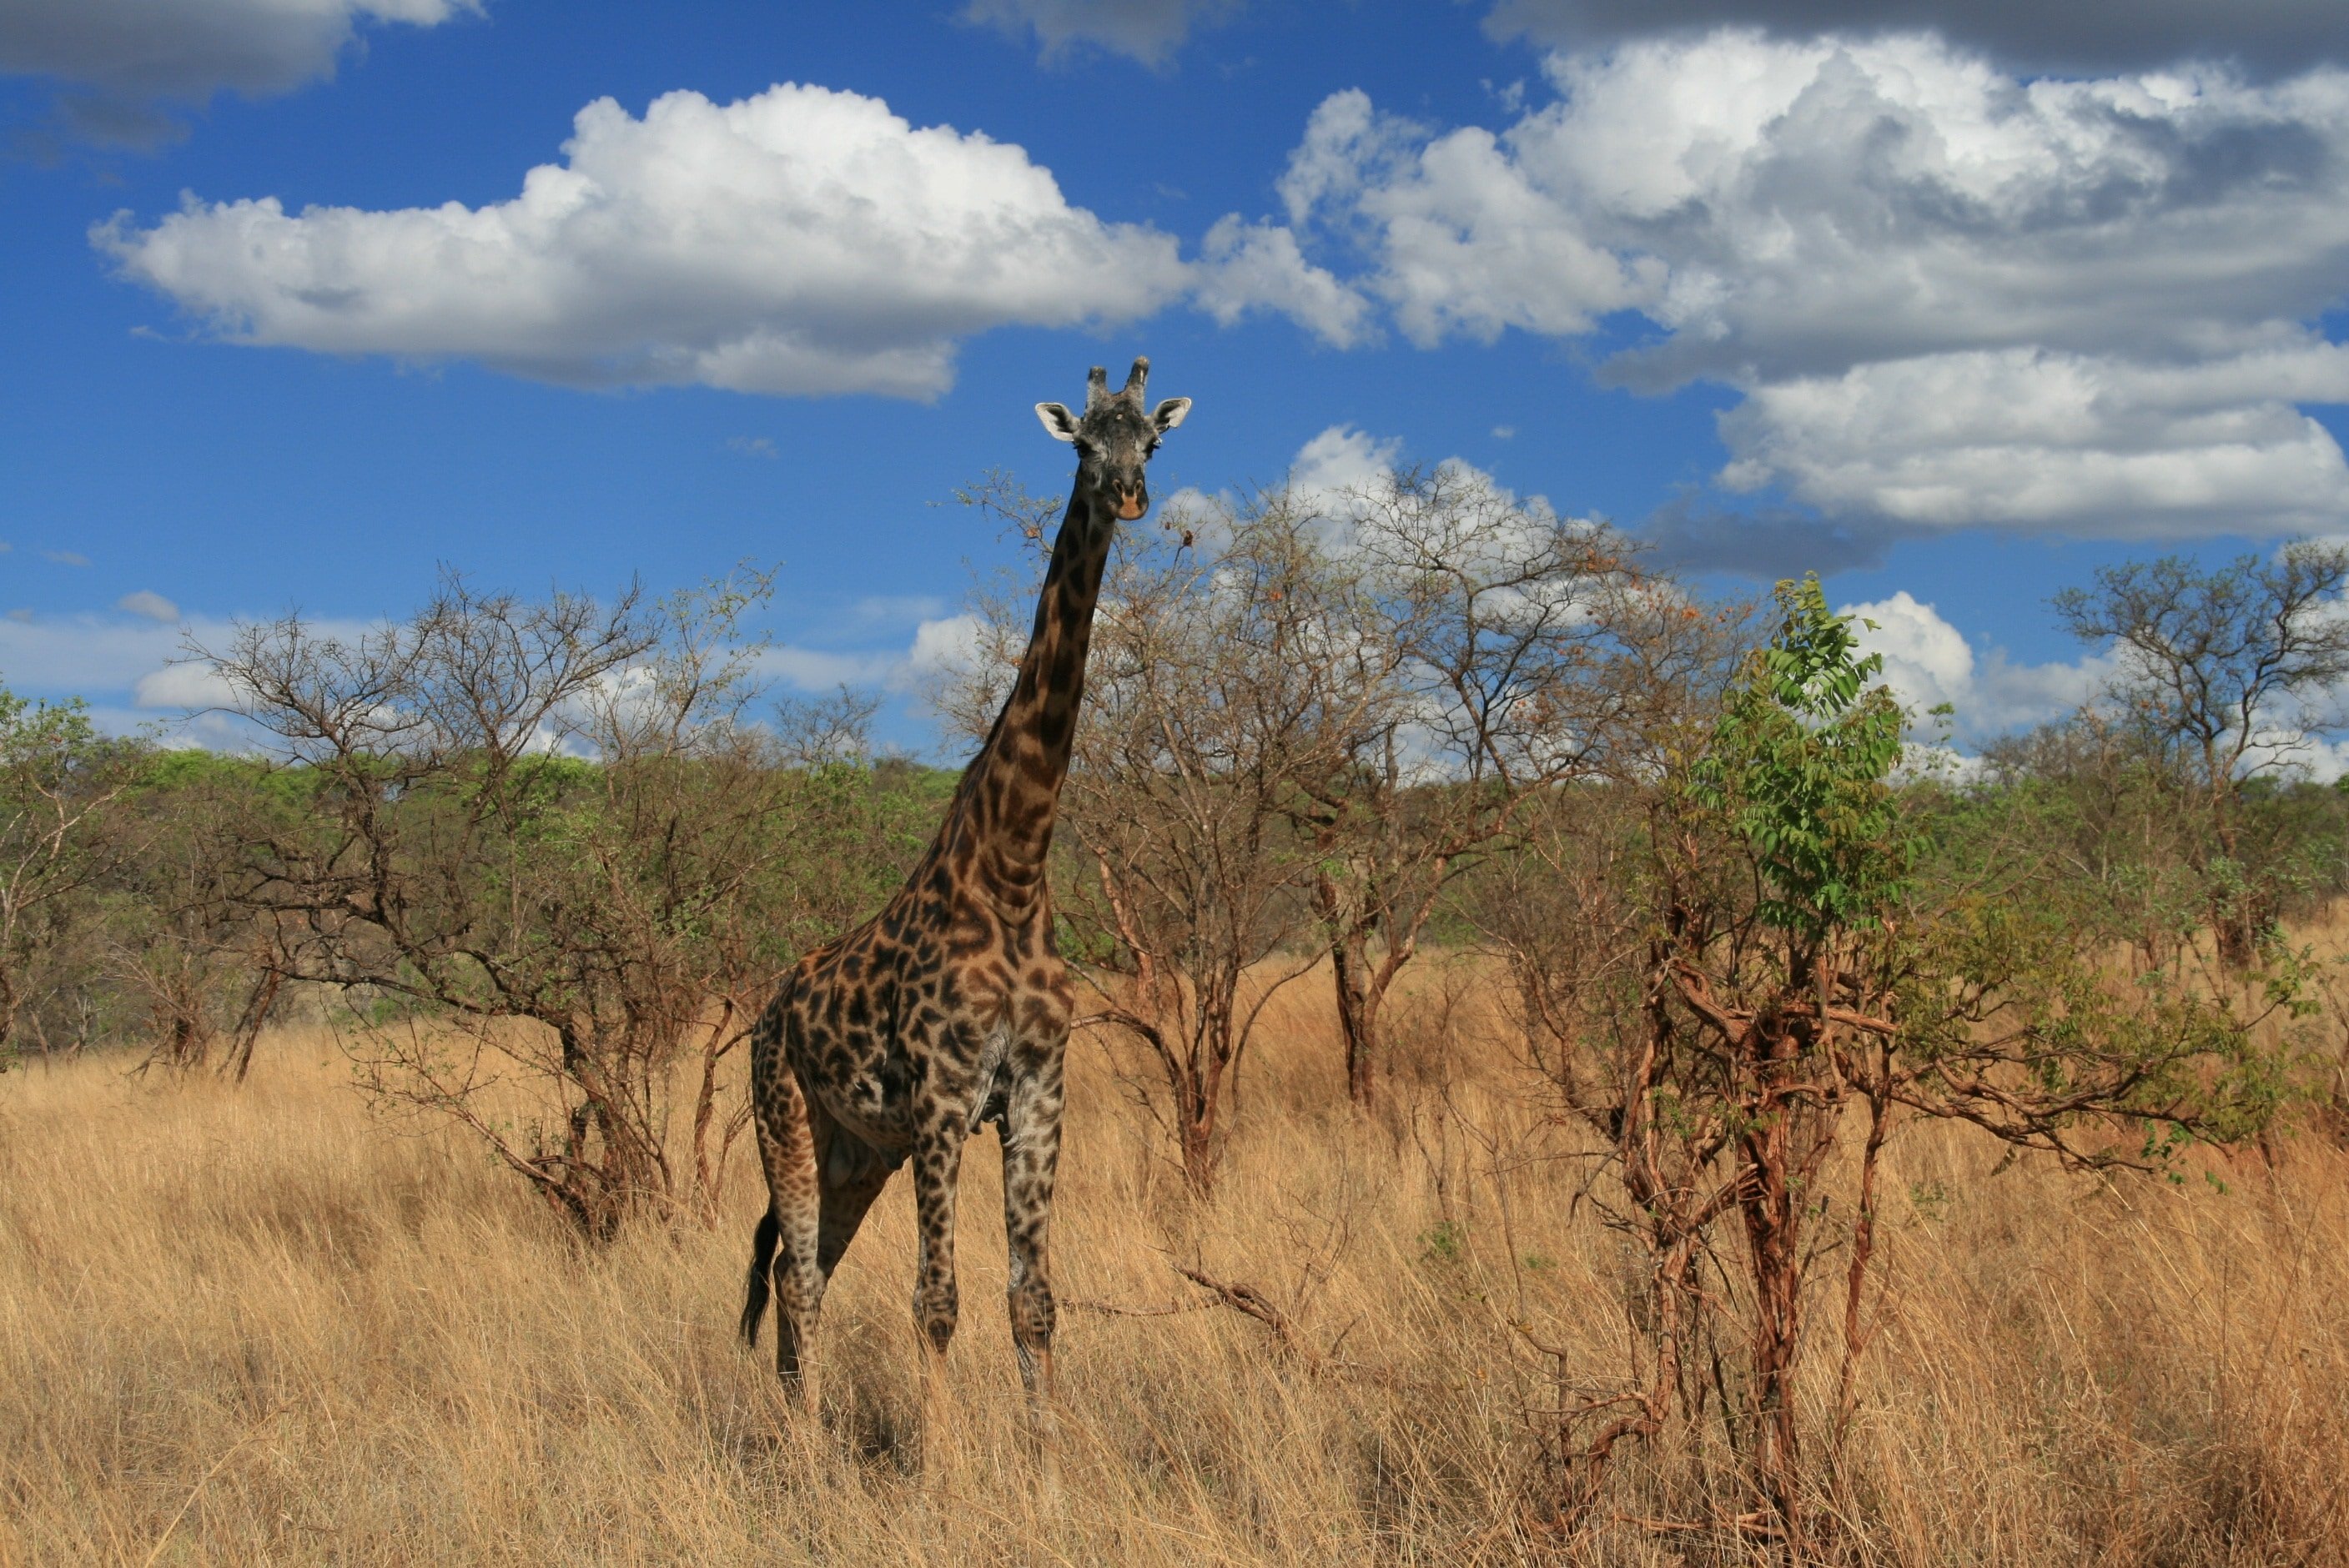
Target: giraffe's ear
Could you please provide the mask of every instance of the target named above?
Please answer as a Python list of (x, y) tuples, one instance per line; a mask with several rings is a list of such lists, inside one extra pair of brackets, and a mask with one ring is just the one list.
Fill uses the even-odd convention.
[(1155, 428), (1162, 434), (1181, 424), (1189, 411), (1192, 400), (1187, 397), (1174, 397), (1162, 402), (1153, 413), (1152, 421)]
[(1077, 440), (1078, 420), (1064, 405), (1055, 402), (1045, 402), (1035, 405), (1037, 416), (1049, 434), (1061, 441), (1073, 443)]

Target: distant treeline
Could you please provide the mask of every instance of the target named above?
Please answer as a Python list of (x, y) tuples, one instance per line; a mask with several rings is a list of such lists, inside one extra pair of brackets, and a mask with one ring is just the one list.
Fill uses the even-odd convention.
[[(23, 881), (8, 956), (13, 1050), (37, 1056), (127, 1049), (182, 1068), (222, 1059), (241, 1076), (259, 1026), (320, 1016), (404, 1016), (432, 1005), (396, 978), (374, 985), (347, 963), (313, 971), (292, 968), (264, 928), (288, 917), (271, 914), (266, 858), (297, 844), (315, 844), (347, 802), (347, 781), (307, 762), (88, 737), (76, 748), (74, 788), (107, 798), (70, 827), (66, 852)], [(747, 897), (739, 913), (757, 924), (757, 944), (778, 966), (886, 894), (932, 831), (956, 774), (905, 759), (854, 757), (817, 764), (776, 759), (754, 833), (767, 841), (740, 843)], [(508, 855), (539, 854), (540, 869), (613, 826), (600, 820), (619, 795), (602, 763), (582, 758), (538, 755), (512, 759), (511, 779), (533, 819)], [(479, 761), (454, 756), (445, 779), (385, 779), (400, 814), (429, 833), (439, 830)], [(12, 800), (21, 866), (46, 853), (38, 830), (57, 820)], [(526, 884), (478, 862), (440, 868), (440, 873), (479, 876), (479, 897), (511, 896)], [(314, 936), (349, 917), (313, 907), (298, 917)], [(73, 723), (71, 707), (21, 710), (39, 724)], [(708, 770), (709, 764), (686, 760), (680, 771)], [(284, 988), (287, 978), (321, 983)]]
[[(327, 770), (253, 756), (98, 738), (89, 733), (72, 765), (78, 789), (114, 792), (103, 809), (71, 825), (58, 866), (38, 862), (57, 818), (20, 797), (7, 801), (19, 909), (7, 957), (15, 1051), (37, 1056), (127, 1050), (191, 1067), (250, 1044), (239, 1026), (340, 1006), (386, 1017), (406, 1010), (402, 994), (355, 981), (355, 996), (282, 996), (264, 1011), (253, 999), (267, 984), (269, 954), (235, 912), (237, 835), (262, 824), (278, 830), (322, 809), (336, 789)], [(2153, 967), (2173, 963), (2223, 919), (2271, 934), (2321, 913), (2349, 888), (2349, 786), (2261, 773), (2241, 782), (2236, 854), (2220, 856), (2189, 792), (2157, 749), (2085, 714), (1990, 746), (1976, 764), (1896, 782), (1932, 849), (1920, 873), (1956, 887), (2023, 857), (2044, 871), (2033, 895)], [(759, 854), (770, 886), (756, 951), (778, 971), (800, 952), (872, 913), (928, 842), (958, 777), (954, 769), (852, 752), (828, 763), (772, 762), (785, 777)], [(1463, 872), (1431, 913), (1426, 937), (1447, 949), (1477, 946), (1495, 917), (1486, 905), (1528, 873), (1526, 844), (1513, 839)], [(613, 795), (601, 765), (585, 758), (534, 756), (510, 764), (551, 817), (594, 815)], [(1619, 787), (1597, 781), (1557, 786), (1556, 812), (1587, 823)], [(1286, 951), (1318, 949), (1309, 894), (1292, 888)], [(1114, 944), (1113, 933), (1063, 920), (1062, 946), (1077, 957)], [(73, 714), (8, 701), (19, 722), (9, 748), (21, 758), (26, 733)], [(1436, 782), (1404, 791), (1432, 819), (1461, 786)], [(1072, 886), (1088, 872), (1076, 848), (1061, 845), (1060, 883)]]

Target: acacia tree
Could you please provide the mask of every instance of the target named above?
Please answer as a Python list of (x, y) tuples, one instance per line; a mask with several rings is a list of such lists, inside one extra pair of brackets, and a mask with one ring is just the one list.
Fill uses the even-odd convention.
[(2245, 875), (2241, 842), (2245, 783), (2254, 775), (2290, 764), (2313, 734), (2335, 722), (2331, 689), (2349, 676), (2349, 617), (2340, 601), (2349, 576), (2349, 547), (2302, 540), (2268, 559), (2248, 554), (2211, 572), (2177, 555), (2098, 569), (2094, 587), (2065, 590), (2053, 603), (2068, 630), (2085, 643), (2114, 645), (2118, 662), (2106, 695), (2127, 723), (2139, 729), (2198, 806), (2201, 825), (2192, 856), (2220, 957), (2236, 970), (2250, 967), (2272, 916), (2275, 891)]
[[(1616, 809), (1554, 813), (1546, 851), (1568, 897), (1599, 881), (1615, 895), (1594, 907), (1526, 900), (1495, 907), (1492, 919), (1568, 1111), (1599, 1139), (1614, 1186), (1592, 1185), (1590, 1201), (1645, 1253), (1649, 1357), (1632, 1387), (1599, 1394), (1563, 1387), (1552, 1449), (1568, 1479), (1560, 1509), (1577, 1518), (1590, 1508), (1616, 1448), (1695, 1413), (1682, 1373), (1732, 1299), (1742, 1302), (1746, 1375), (1719, 1411), (1753, 1502), (1735, 1523), (1799, 1556), (1808, 1548), (1806, 1447), (1792, 1390), (1806, 1340), (1804, 1304), (1824, 1170), (1855, 1103), (1866, 1111), (1846, 1279), (1838, 1412), (1848, 1413), (1875, 1236), (1878, 1158), (1898, 1115), (1958, 1119), (2079, 1167), (2156, 1167), (2192, 1138), (2235, 1139), (2259, 1127), (2280, 1096), (2282, 1060), (2256, 1042), (2259, 1025), (2295, 999), (2281, 987), (2246, 1016), (2226, 998), (2130, 984), (2106, 973), (2095, 940), (2065, 929), (2021, 887), (1953, 890), (1912, 873), (1930, 847), (1910, 797), (1892, 788), (1904, 718), (1846, 619), (1829, 614), (1816, 580), (1779, 585), (1780, 629), (1753, 657), (1713, 720), (1682, 728), (1653, 788), (1619, 793)], [(1543, 934), (1542, 922), (1581, 922), (1573, 942)], [(1734, 1219), (1740, 1245), (1724, 1249), (1714, 1231)], [(1738, 1289), (1703, 1275), (1736, 1267)]]
[[(305, 775), (303, 798), (245, 834), (236, 900), (271, 937), (270, 964), (287, 979), (339, 988), (355, 1005), (355, 1054), (365, 1084), (383, 1100), (452, 1116), (589, 1234), (607, 1235), (632, 1212), (670, 1216), (712, 1210), (736, 1119), (713, 1115), (719, 1065), (744, 1036), (757, 994), (814, 932), (793, 868), (819, 864), (851, 800), (854, 779), (836, 771), (780, 766), (773, 735), (747, 721), (757, 646), (740, 635), (740, 617), (767, 587), (754, 577), (650, 603), (631, 593), (607, 607), (565, 593), (534, 604), (449, 581), (423, 613), (348, 641), (324, 635), (296, 619), (244, 627), (212, 661), (249, 718), (277, 741), (279, 765)], [(696, 1067), (690, 1167), (678, 1167), (669, 1139), (673, 1072), (690, 1052)]]
[(102, 879), (122, 846), (103, 831), (108, 815), (134, 777), (139, 748), (98, 737), (79, 700), (56, 704), (29, 700), (0, 686), (0, 1070), (10, 1063), (32, 972), (72, 900)]
[(143, 1013), (151, 1037), (149, 1062), (186, 1070), (202, 1067), (224, 1042), (220, 1069), (239, 1083), (249, 1072), (257, 1038), (283, 995), (283, 976), (268, 963), (267, 940), (232, 895), (240, 865), (234, 851), (244, 826), (300, 795), (308, 780), (248, 758), (191, 748), (150, 756), (113, 813), (124, 846), (109, 880), (95, 975)]
[(1973, 866), (1949, 865), (1958, 875), (1980, 878), (2018, 860), (2043, 861), (2054, 872), (2047, 884), (2075, 927), (2099, 930), (2127, 949), (2139, 971), (2162, 970), (2178, 962), (2209, 916), (2206, 878), (2195, 868), (2203, 825), (2164, 744), (2128, 715), (2090, 707), (2058, 722), (1983, 746), (1987, 777), (1980, 788), (1946, 792), (1944, 834), (1975, 859)]

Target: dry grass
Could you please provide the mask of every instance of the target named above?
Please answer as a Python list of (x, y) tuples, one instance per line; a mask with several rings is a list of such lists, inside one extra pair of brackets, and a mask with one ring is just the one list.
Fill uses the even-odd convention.
[[(1423, 995), (1392, 1115), (1368, 1124), (1332, 1109), (1334, 1040), (1317, 995), (1287, 996), (1250, 1077), (1224, 1189), (1194, 1204), (1095, 1043), (1080, 1042), (1055, 1253), (1063, 1296), (1142, 1307), (1199, 1301), (1169, 1261), (1255, 1284), (1349, 1366), (1312, 1367), (1246, 1317), (1217, 1308), (1149, 1316), (1064, 1313), (1064, 1482), (1056, 1501), (1030, 1483), (1006, 1329), (992, 1139), (972, 1144), (963, 1230), (964, 1327), (950, 1359), (964, 1423), (932, 1481), (921, 1479), (905, 1186), (892, 1189), (841, 1271), (826, 1310), (830, 1409), (813, 1434), (789, 1418), (765, 1364), (732, 1340), (757, 1178), (739, 1157), (728, 1224), (714, 1233), (643, 1232), (585, 1251), (457, 1134), (371, 1119), (323, 1035), (276, 1037), (243, 1092), (89, 1060), (0, 1079), (0, 1562), (958, 1562), (1061, 1563), (1716, 1562), (1733, 1547), (1639, 1522), (1700, 1508), (1697, 1454), (1672, 1450), (1629, 1466), (1599, 1532), (1561, 1543), (1522, 1522), (1536, 1449), (1525, 1409), (1553, 1396), (1509, 1320), (1568, 1346), (1575, 1377), (1605, 1383), (1626, 1367), (1627, 1254), (1570, 1203), (1572, 1162), (1495, 1160), (1540, 1149), (1536, 1106), (1472, 995), (1450, 1017)], [(1859, 1558), (1899, 1563), (2274, 1563), (2349, 1562), (2349, 1158), (2311, 1134), (2209, 1182), (2085, 1184), (1949, 1130), (1917, 1130), (1894, 1145), (1889, 1286), (1835, 1508)], [(1807, 1368), (1823, 1400), (1837, 1343), (1822, 1309)]]

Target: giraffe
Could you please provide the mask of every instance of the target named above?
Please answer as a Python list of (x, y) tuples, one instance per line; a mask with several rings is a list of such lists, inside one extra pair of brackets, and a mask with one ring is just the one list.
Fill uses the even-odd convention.
[(1015, 683), (980, 750), (964, 772), (937, 834), (905, 883), (873, 920), (803, 956), (786, 976), (752, 1032), (751, 1095), (771, 1203), (756, 1225), (740, 1333), (754, 1345), (772, 1284), (779, 1295), (777, 1370), (808, 1413), (816, 1410), (814, 1338), (825, 1285), (870, 1206), (900, 1164), (912, 1162), (920, 1243), (912, 1305), (935, 1391), (958, 1315), (953, 1243), (962, 1142), (991, 1120), (1001, 1140), (1011, 1335), (1031, 1415), (1040, 1431), (1050, 1421), (1054, 1314), (1047, 1236), (1060, 1143), (1064, 1054), (1075, 995), (1055, 945), (1046, 866), (1060, 788), (1069, 766), (1096, 600), (1115, 524), (1146, 514), (1145, 465), (1164, 433), (1183, 422), (1191, 400), (1170, 398), (1145, 413), (1146, 359), (1137, 358), (1122, 391), (1110, 393), (1102, 366), (1091, 369), (1083, 417), (1055, 402), (1035, 406), (1048, 434), (1077, 447), (1078, 469)]

